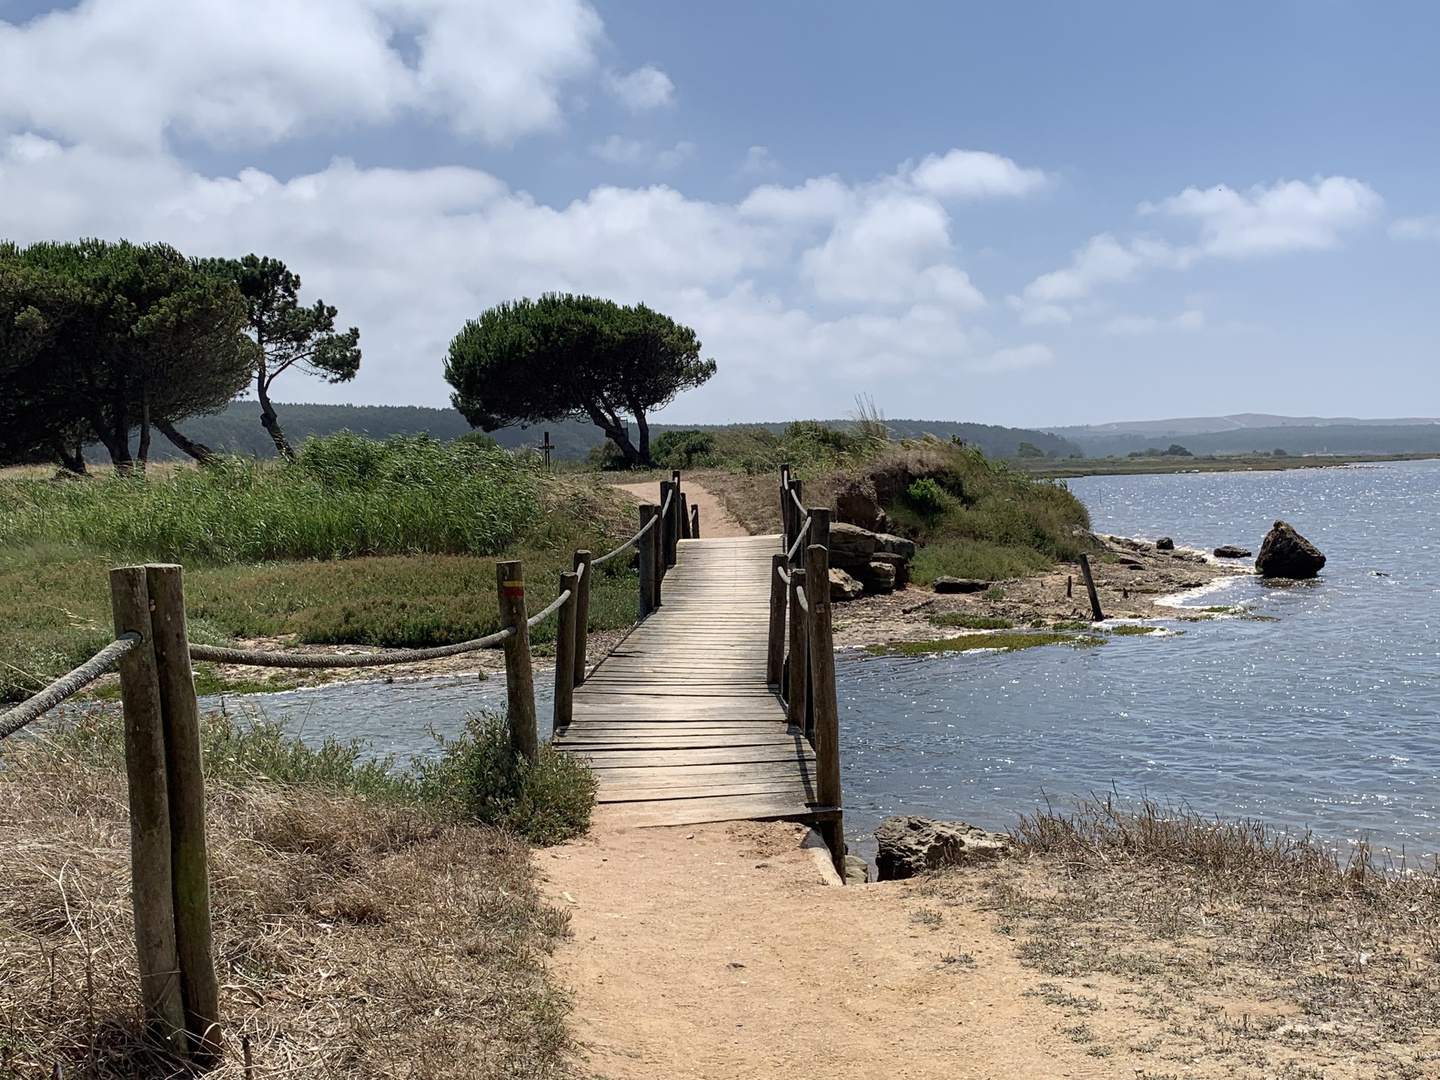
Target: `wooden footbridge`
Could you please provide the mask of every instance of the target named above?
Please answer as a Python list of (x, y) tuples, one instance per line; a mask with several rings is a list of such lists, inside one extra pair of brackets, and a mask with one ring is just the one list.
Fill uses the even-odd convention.
[[(813, 533), (828, 538), (828, 510), (799, 511), (799, 482), (782, 477), (786, 533), (767, 536), (703, 539), (691, 514), (667, 512), (663, 504), (681, 494), (678, 474), (662, 486), (661, 503), (642, 508), (642, 525), (653, 519), (659, 527), (649, 545), (640, 540), (642, 619), (631, 633), (574, 688), (568, 716), (556, 713), (555, 747), (584, 757), (598, 779), (598, 800), (636, 825), (675, 825), (743, 819), (787, 819), (817, 824), (838, 858), (843, 858), (835, 694), (828, 589), (828, 556), (824, 543), (805, 545)], [(826, 582), (822, 597), (811, 600), (804, 589), (807, 570)], [(803, 555), (814, 567), (792, 566)]]

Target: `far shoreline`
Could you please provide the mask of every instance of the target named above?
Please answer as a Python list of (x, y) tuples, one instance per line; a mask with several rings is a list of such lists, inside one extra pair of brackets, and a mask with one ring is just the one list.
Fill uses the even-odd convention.
[(1369, 455), (1342, 454), (1338, 455), (1275, 456), (1262, 453), (1238, 455), (1158, 456), (1127, 458), (1008, 459), (1007, 464), (1037, 479), (1064, 479), (1110, 475), (1137, 475), (1253, 471), (1278, 471), (1303, 468), (1322, 468), (1391, 462), (1440, 459), (1440, 453), (1379, 454)]

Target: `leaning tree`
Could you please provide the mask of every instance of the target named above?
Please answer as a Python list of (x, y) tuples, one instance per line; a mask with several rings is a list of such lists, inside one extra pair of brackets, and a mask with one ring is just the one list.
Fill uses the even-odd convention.
[[(546, 293), (538, 300), (523, 299), (498, 305), (467, 323), (450, 344), (445, 376), (455, 389), (451, 401), (472, 425), (489, 432), (512, 424), (587, 417), (621, 450), (630, 465), (650, 465), (648, 413), (669, 403), (680, 391), (701, 385), (715, 373), (716, 361), (700, 359), (701, 345), (694, 331), (641, 304), (623, 306), (601, 298)], [(638, 448), (631, 440), (623, 416), (635, 419), (639, 437)]]
[(260, 350), (255, 371), (255, 388), (261, 408), (261, 422), (283, 458), (295, 456), (270, 398), (271, 386), (277, 378), (293, 367), (335, 384), (353, 379), (360, 367), (359, 330), (355, 326), (344, 332), (335, 332), (336, 308), (318, 300), (310, 307), (301, 306), (298, 296), (302, 280), (279, 260), (250, 254), (240, 259), (206, 259), (197, 263), (201, 268), (233, 282), (245, 298), (250, 334)]
[[(2, 447), (9, 456), (44, 449), (74, 471), (85, 469), (79, 446), (99, 440), (121, 472), (147, 460), (154, 427), (186, 448), (173, 427), (179, 419), (221, 410), (247, 384), (255, 362), (253, 343), (245, 336), (245, 306), (237, 289), (230, 283), (202, 271), (169, 245), (83, 240), (77, 243), (39, 243), (26, 248), (0, 247), (0, 319), (8, 322), (0, 332), (0, 422), (12, 428)], [(138, 455), (131, 454), (130, 437), (139, 429)]]

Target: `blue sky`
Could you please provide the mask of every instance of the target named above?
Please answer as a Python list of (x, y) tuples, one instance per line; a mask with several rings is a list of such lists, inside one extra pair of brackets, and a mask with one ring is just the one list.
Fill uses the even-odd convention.
[(695, 326), (721, 370), (711, 384), (676, 401), (664, 418), (682, 422), (844, 415), (866, 393), (889, 415), (1033, 425), (1245, 411), (1358, 416), (1440, 415), (1440, 7), (1432, 3), (766, 3), (689, 4), (458, 0), (94, 0), (64, 7), (0, 0), (0, 235), (20, 241), (86, 235), (168, 240), (190, 254), (274, 253), (362, 330), (363, 374), (349, 386), (293, 382), (281, 398), (442, 405), (444, 346), (466, 318), (501, 300), (556, 288), (646, 301)]

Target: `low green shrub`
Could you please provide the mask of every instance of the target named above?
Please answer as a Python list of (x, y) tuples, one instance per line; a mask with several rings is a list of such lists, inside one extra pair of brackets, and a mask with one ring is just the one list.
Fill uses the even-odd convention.
[(708, 463), (715, 447), (715, 438), (713, 434), (696, 430), (676, 430), (665, 432), (655, 438), (650, 447), (652, 460), (659, 467), (673, 469), (688, 469)]
[(932, 584), (937, 577), (946, 576), (991, 581), (1022, 577), (1048, 569), (1053, 564), (1045, 554), (1033, 548), (1019, 545), (1002, 545), (976, 540), (952, 540), (931, 543), (918, 549), (911, 568), (912, 580), (923, 585)]
[(911, 509), (925, 517), (934, 517), (944, 509), (945, 501), (945, 494), (941, 487), (933, 478), (923, 477), (914, 481), (905, 491), (905, 499)]
[(1007, 619), (974, 615), (966, 613), (941, 613), (931, 615), (928, 620), (934, 625), (948, 627), (983, 630), (1007, 630), (1013, 628), (1013, 622)]
[(596, 781), (584, 763), (572, 756), (558, 753), (548, 741), (541, 744), (538, 762), (533, 765), (513, 753), (505, 719), (489, 714), (470, 719), (465, 733), (455, 740), (442, 740), (443, 756), (433, 763), (419, 763), (421, 796), (429, 801), (450, 805), (461, 814), (486, 824), (506, 827), (540, 845), (561, 843), (586, 831), (595, 799)]

